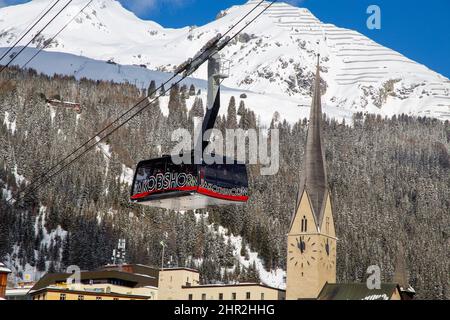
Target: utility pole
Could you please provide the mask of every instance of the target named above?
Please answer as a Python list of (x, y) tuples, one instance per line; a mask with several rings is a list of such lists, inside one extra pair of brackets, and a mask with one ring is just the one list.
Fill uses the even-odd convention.
[(161, 241), (160, 243), (162, 247), (162, 251), (161, 266), (161, 270), (165, 269), (164, 268), (164, 252), (166, 244), (165, 245), (164, 241)]

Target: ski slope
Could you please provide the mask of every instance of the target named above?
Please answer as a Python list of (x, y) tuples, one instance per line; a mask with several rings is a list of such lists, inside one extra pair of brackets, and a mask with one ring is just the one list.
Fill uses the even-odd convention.
[[(378, 44), (360, 33), (320, 21), (307, 8), (300, 8), (283, 3), (276, 3), (262, 15), (222, 51), (223, 57), (231, 61), (230, 77), (223, 82), (224, 86), (237, 92), (250, 92), (246, 105), (254, 108), (256, 113), (265, 119), (276, 111), (291, 122), (307, 114), (310, 98), (317, 53), (321, 53), (321, 65), (323, 82), (325, 111), (331, 117), (344, 117), (355, 112), (373, 113), (388, 116), (404, 113), (409, 115), (434, 117), (443, 120), (450, 120), (450, 80), (401, 54)], [(142, 20), (124, 8), (115, 0), (95, 0), (46, 50), (56, 54), (60, 52), (71, 54), (69, 60), (85, 57), (101, 61), (113, 60), (122, 65), (144, 65), (150, 70), (172, 72), (176, 66), (195, 54), (206, 42), (218, 33), (224, 33), (260, 2), (252, 0), (242, 5), (232, 7), (222, 12), (217, 19), (203, 26), (193, 26), (176, 29), (165, 28), (155, 22)], [(27, 3), (0, 9), (0, 46), (9, 47), (33, 20), (49, 3), (44, 0), (34, 0)], [(75, 0), (33, 44), (34, 48), (41, 46), (45, 40), (50, 38), (86, 4), (86, 0)], [(125, 81), (146, 87), (150, 77), (136, 66), (127, 72), (114, 75), (114, 81)], [(111, 79), (111, 67), (97, 69), (87, 62), (77, 73), (88, 77)], [(261, 11), (260, 7), (228, 34), (232, 35)], [(206, 64), (192, 76), (198, 79), (206, 79)], [(60, 66), (60, 72), (74, 72)], [(43, 70), (53, 67), (46, 64)]]

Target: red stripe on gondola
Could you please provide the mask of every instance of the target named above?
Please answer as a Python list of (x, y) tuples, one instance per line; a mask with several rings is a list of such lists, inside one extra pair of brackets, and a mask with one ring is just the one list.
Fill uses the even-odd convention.
[(211, 191), (211, 190), (200, 187), (199, 186), (198, 191), (199, 193), (216, 198), (227, 200), (235, 201), (244, 202), (248, 201), (249, 197), (247, 196), (242, 196), (226, 195)]
[(170, 191), (195, 191), (197, 190), (197, 186), (188, 186), (186, 187), (180, 187), (165, 189), (161, 189), (153, 191), (150, 191), (133, 195), (130, 199), (134, 200), (146, 197), (153, 194), (158, 193)]
[(150, 195), (161, 192), (174, 191), (197, 191), (202, 194), (212, 197), (227, 200), (233, 201), (244, 202), (248, 201), (249, 197), (247, 196), (242, 196), (226, 195), (215, 192), (212, 191), (201, 187), (197, 188), (196, 186), (191, 186), (187, 187), (182, 187), (174, 188), (159, 190), (152, 191), (136, 194), (131, 197), (132, 200), (136, 200), (139, 199), (144, 198)]

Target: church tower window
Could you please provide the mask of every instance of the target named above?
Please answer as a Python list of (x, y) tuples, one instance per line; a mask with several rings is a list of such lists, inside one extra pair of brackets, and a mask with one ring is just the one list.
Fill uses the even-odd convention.
[(301, 232), (306, 232), (307, 230), (307, 220), (305, 216), (304, 215), (301, 221)]

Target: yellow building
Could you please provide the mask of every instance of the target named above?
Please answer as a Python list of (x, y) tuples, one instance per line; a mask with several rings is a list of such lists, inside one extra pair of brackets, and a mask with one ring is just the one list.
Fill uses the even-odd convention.
[(257, 283), (224, 284), (200, 285), (199, 273), (196, 269), (180, 268), (171, 268), (169, 269), (164, 269), (159, 272), (159, 284), (158, 299), (163, 300), (281, 300), (285, 298), (285, 290), (274, 288), (263, 284)]
[(258, 283), (200, 285), (199, 274), (198, 270), (186, 268), (173, 268), (161, 269), (140, 265), (133, 265), (113, 266), (109, 265), (93, 272), (81, 272), (79, 281), (75, 283), (68, 282), (69, 274), (47, 274), (33, 286), (29, 293), (33, 300), (278, 300), (285, 299), (285, 291)]
[(222, 284), (212, 285), (183, 286), (181, 291), (182, 295), (181, 300), (285, 300), (285, 290), (275, 288), (259, 283), (241, 283), (237, 284), (220, 285)]
[(165, 269), (159, 271), (159, 278), (158, 287), (159, 289), (158, 296), (160, 300), (186, 300), (187, 298), (182, 289), (183, 286), (199, 285), (200, 281), (199, 277), (199, 273), (196, 269), (182, 268), (171, 268)]
[(58, 287), (54, 287), (50, 286), (36, 291), (31, 294), (33, 300), (98, 300), (149, 300), (149, 297), (144, 295), (115, 293), (115, 292), (108, 293), (104, 292), (88, 291), (84, 289), (78, 290), (69, 289)]
[(280, 289), (270, 287), (260, 283), (219, 284), (200, 285), (200, 276), (198, 271), (194, 269), (182, 268), (163, 269), (159, 273), (158, 299), (161, 300), (280, 300), (285, 298), (285, 291)]
[[(29, 293), (33, 300), (156, 300), (158, 297), (158, 279), (152, 275), (133, 273), (128, 269), (124, 271), (115, 270), (108, 266), (111, 269), (86, 272), (81, 272), (79, 278), (69, 279), (72, 275), (67, 273), (47, 274), (35, 284)], [(154, 268), (142, 266), (141, 269), (145, 268), (154, 274)]]

